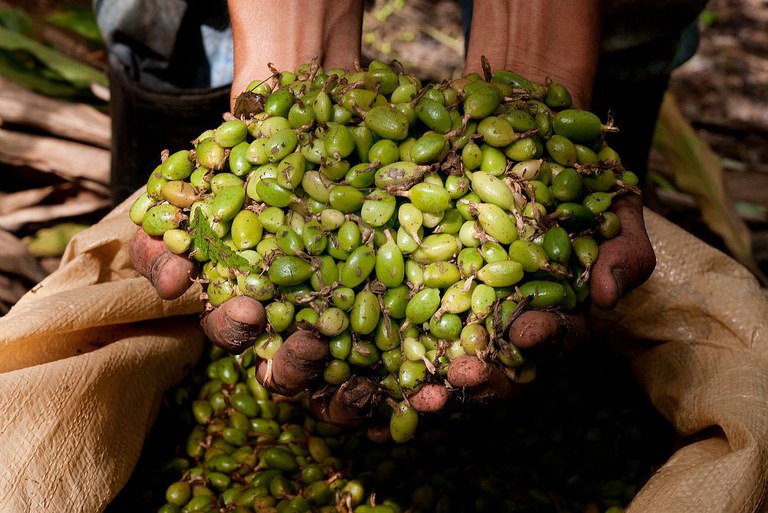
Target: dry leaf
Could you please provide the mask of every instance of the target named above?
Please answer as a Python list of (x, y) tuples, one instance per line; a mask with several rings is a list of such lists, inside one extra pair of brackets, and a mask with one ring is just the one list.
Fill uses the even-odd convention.
[(83, 142), (106, 148), (110, 148), (111, 132), (111, 122), (109, 116), (88, 105), (62, 101), (36, 93), (0, 76), (0, 119), (4, 123), (13, 123), (39, 129), (52, 135)]
[(676, 186), (682, 191), (694, 197), (704, 221), (710, 229), (721, 237), (733, 257), (755, 274), (764, 284), (768, 284), (768, 279), (761, 271), (753, 259), (750, 233), (748, 227), (737, 215), (725, 192), (720, 159), (704, 141), (700, 139), (690, 124), (683, 116), (672, 93), (667, 92), (663, 100), (654, 136), (654, 147), (661, 153), (668, 163), (673, 173)]
[(64, 203), (31, 207), (15, 211), (5, 215), (0, 215), (0, 228), (13, 232), (30, 223), (45, 223), (50, 221), (94, 213), (111, 206), (111, 200), (97, 196), (89, 192), (83, 191), (76, 195), (67, 199)]
[(0, 162), (16, 165), (26, 165), (41, 171), (52, 172), (69, 180), (83, 178), (107, 185), (110, 180), (110, 151), (89, 145), (51, 137), (34, 135), (0, 128)]

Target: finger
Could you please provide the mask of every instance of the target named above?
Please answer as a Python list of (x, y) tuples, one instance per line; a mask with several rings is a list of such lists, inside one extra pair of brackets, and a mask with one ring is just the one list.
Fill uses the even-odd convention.
[[(359, 427), (369, 422), (376, 407), (383, 395), (379, 386), (373, 381), (361, 376), (353, 376), (337, 388), (333, 387), (328, 387), (312, 395), (310, 399), (310, 409), (314, 416), (319, 419), (337, 425), (348, 428)], [(382, 427), (375, 424), (376, 428)]]
[(266, 317), (264, 308), (261, 303), (247, 296), (236, 296), (223, 303), (217, 308), (204, 315), (202, 322), (204, 333), (218, 346), (233, 354), (239, 354), (253, 345), (264, 328)]
[(446, 378), (453, 387), (460, 388), (471, 388), (480, 385), (488, 379), (491, 371), (490, 365), (474, 356), (468, 355), (462, 355), (452, 360), (449, 365)]
[(266, 387), (272, 391), (282, 395), (293, 396), (305, 390), (322, 374), (329, 351), (327, 342), (321, 339), (311, 331), (305, 330), (297, 330), (284, 341), (272, 359), (260, 362), (257, 368), (257, 379)]
[(483, 403), (506, 400), (518, 394), (523, 389), (521, 385), (512, 381), (503, 371), (499, 366), (490, 364), (491, 370), (485, 382), (475, 387), (466, 390), (466, 397), (470, 402)]
[(475, 356), (469, 355), (463, 355), (451, 361), (448, 369), (447, 380), (453, 386), (462, 390), (461, 397), (472, 402), (488, 402), (492, 400), (501, 400), (509, 398), (518, 393), (520, 386), (512, 381), (506, 376), (501, 368), (494, 364), (481, 360)]
[(591, 272), (590, 291), (593, 304), (599, 308), (612, 309), (624, 295), (641, 285), (649, 278), (656, 264), (655, 254), (645, 229), (641, 196), (628, 193), (617, 200), (612, 209), (620, 217), (621, 229), (619, 235), (600, 244), (598, 258)]
[(149, 280), (161, 298), (168, 300), (180, 297), (192, 284), (191, 278), (194, 274), (197, 267), (195, 263), (182, 256), (170, 252), (161, 238), (150, 236), (139, 227), (132, 238), (129, 247), (129, 255), (136, 271)]
[(508, 332), (508, 341), (517, 348), (526, 352), (527, 356), (539, 360), (560, 357), (567, 353), (574, 347), (586, 340), (589, 334), (589, 324), (587, 316), (583, 314), (568, 314), (560, 312), (550, 311), (529, 310), (522, 313), (512, 322)]
[(411, 406), (417, 411), (425, 413), (432, 412), (436, 412), (443, 409), (449, 398), (449, 391), (445, 385), (441, 383), (425, 383), (417, 391), (411, 394), (407, 395), (407, 399)]

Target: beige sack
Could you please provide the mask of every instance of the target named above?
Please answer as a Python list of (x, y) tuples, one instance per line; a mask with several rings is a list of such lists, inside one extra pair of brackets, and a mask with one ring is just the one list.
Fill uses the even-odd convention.
[[(198, 285), (177, 301), (160, 301), (146, 280), (132, 270), (127, 254), (127, 243), (135, 228), (126, 215), (131, 198), (95, 226), (75, 236), (59, 269), (28, 294), (0, 322), (0, 466), (0, 509), (7, 512), (60, 511), (101, 512), (126, 483), (157, 412), (161, 395), (183, 377), (185, 370), (199, 358), (204, 343), (197, 316), (200, 310)], [(760, 512), (765, 505), (768, 458), (768, 299), (750, 274), (734, 261), (649, 211), (645, 218), (659, 261), (652, 279), (620, 304), (615, 311), (600, 314), (609, 321), (607, 332), (634, 354), (634, 369), (657, 408), (684, 434), (691, 434), (719, 425), (710, 437), (680, 449), (640, 492), (630, 507), (630, 512)]]
[(646, 284), (622, 301), (618, 308), (606, 316), (613, 321), (611, 333), (621, 347), (635, 355), (632, 364), (638, 379), (654, 405), (682, 435), (702, 434), (705, 429), (708, 436), (677, 451), (658, 473), (654, 475), (633, 501), (627, 512), (766, 512), (768, 487), (768, 296), (752, 274), (734, 260), (704, 243), (673, 224), (646, 210), (646, 224), (658, 261), (654, 274)]

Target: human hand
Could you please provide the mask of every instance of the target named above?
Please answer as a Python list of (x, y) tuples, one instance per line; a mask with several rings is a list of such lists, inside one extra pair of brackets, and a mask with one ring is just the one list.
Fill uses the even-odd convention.
[(233, 34), (234, 62), (234, 74), (232, 88), (231, 107), (234, 112), (235, 101), (252, 80), (266, 77), (269, 63), (279, 71), (293, 70), (314, 60), (320, 65), (327, 69), (340, 67), (350, 69), (360, 56), (363, 12), (363, 2), (359, 0), (317, 0), (310, 2), (287, 2), (276, 0), (261, 0), (257, 2), (238, 0), (229, 0), (228, 4)]
[[(613, 309), (621, 298), (643, 284), (650, 276), (656, 264), (656, 257), (644, 226), (642, 200), (639, 195), (627, 194), (616, 199), (611, 209), (621, 220), (621, 230), (617, 236), (600, 244), (598, 258), (591, 270), (590, 281), (590, 294), (592, 305), (602, 309)], [(561, 356), (584, 341), (589, 334), (588, 312), (568, 313), (531, 310), (523, 313), (513, 322), (509, 332), (509, 341), (520, 349), (538, 354), (543, 357)]]
[[(655, 266), (656, 258), (644, 226), (641, 196), (634, 194), (627, 194), (616, 199), (612, 208), (621, 221), (621, 231), (617, 236), (600, 244), (598, 258), (591, 270), (590, 281), (590, 293), (592, 305), (604, 309), (613, 309), (621, 298), (644, 283), (650, 276)], [(587, 340), (590, 332), (590, 323), (587, 308), (569, 311), (535, 310), (525, 310), (514, 319), (507, 333), (507, 340), (533, 361), (539, 362), (562, 357)], [(509, 379), (501, 366), (496, 363), (485, 362), (476, 356), (465, 355), (451, 362), (446, 380), (452, 388), (461, 390), (461, 394), (452, 394), (463, 401), (488, 403), (507, 399), (522, 391), (522, 386)], [(438, 411), (449, 401), (447, 389), (440, 383), (423, 388), (410, 399), (413, 407), (422, 412)]]
[[(464, 73), (483, 73), (481, 55), (492, 69), (509, 69), (539, 84), (552, 79), (563, 85), (571, 94), (574, 108), (589, 109), (599, 49), (600, 9), (598, 2), (578, 1), (564, 4), (547, 0), (538, 3), (512, 1), (496, 2), (477, 0), (474, 5), (471, 30)], [(655, 256), (644, 227), (641, 198), (633, 193), (616, 198), (611, 209), (620, 219), (622, 228), (618, 236), (599, 245), (599, 257), (591, 269), (590, 292), (592, 305), (603, 309), (612, 309), (621, 298), (646, 280), (655, 268)], [(537, 360), (562, 356), (587, 339), (590, 326), (587, 309), (567, 312), (535, 310), (524, 311), (512, 323), (508, 333), (508, 341)], [(486, 400), (510, 395), (506, 387), (496, 392), (483, 381), (468, 381), (481, 393), (468, 395)], [(555, 17), (542, 13), (558, 13)], [(475, 368), (476, 362), (466, 368)]]
[(520, 74), (529, 80), (543, 84), (549, 79), (556, 80), (567, 88), (574, 100), (574, 104), (584, 108), (589, 108), (597, 62), (600, 39), (601, 8), (599, 3), (592, 0), (574, 0), (567, 2), (555, 0), (541, 0), (534, 2), (511, 0), (474, 0), (464, 73), (477, 72), (482, 74), (481, 56), (485, 57), (493, 70), (502, 69), (510, 70)]
[[(352, 378), (339, 387), (323, 386), (322, 375), (328, 358), (329, 348), (327, 340), (308, 330), (299, 329), (285, 339), (272, 359), (257, 361), (257, 380), (271, 392), (287, 396), (294, 396), (306, 390), (312, 390), (311, 399), (312, 408), (319, 418), (344, 427), (359, 427), (369, 420), (372, 409), (383, 397), (379, 386), (367, 378)], [(166, 300), (176, 299), (188, 290), (197, 276), (198, 264), (184, 256), (170, 252), (161, 237), (152, 237), (139, 227), (130, 241), (129, 254), (135, 269), (151, 283), (160, 297)], [(201, 324), (208, 338), (218, 346), (231, 353), (240, 354), (254, 344), (266, 326), (265, 310), (260, 302), (247, 296), (238, 295), (201, 315)]]
[[(326, 68), (337, 67), (351, 68), (360, 55), (363, 3), (358, 0), (323, 0), (302, 4), (265, 0), (258, 2), (229, 1), (229, 8), (234, 40), (234, 75), (231, 104), (232, 110), (237, 97), (254, 78), (268, 76), (270, 67), (280, 70), (292, 70), (313, 60)], [(293, 396), (302, 391), (322, 373), (328, 350), (327, 342), (315, 337), (297, 335), (288, 338), (272, 360), (260, 365), (260, 377), (272, 392)], [(162, 238), (150, 236), (139, 228), (130, 242), (130, 257), (136, 270), (150, 281), (161, 298), (169, 300), (180, 297), (193, 283), (198, 271), (198, 264), (182, 255), (174, 254), (167, 249)], [(238, 354), (252, 346), (266, 327), (265, 307), (257, 300), (244, 296), (235, 296), (216, 308), (208, 309), (201, 315), (201, 324), (206, 334), (215, 344), (231, 353)]]
[[(629, 193), (616, 201), (612, 209), (621, 220), (622, 229), (616, 237), (599, 245), (599, 256), (592, 269), (590, 288), (593, 305), (606, 309), (613, 308), (622, 297), (645, 282), (655, 267), (655, 255), (644, 227), (641, 197)], [(489, 403), (509, 399), (523, 390), (524, 386), (510, 379), (502, 366), (473, 355), (463, 355), (451, 361), (444, 381), (436, 380), (423, 384), (416, 392), (404, 395), (414, 410), (426, 414), (442, 411), (451, 401), (460, 402)], [(533, 361), (560, 358), (587, 340), (590, 330), (588, 312), (583, 308), (577, 311), (525, 310), (512, 322), (507, 334), (507, 341), (522, 351)], [(369, 438), (383, 442), (390, 436), (385, 417), (376, 416), (376, 405), (384, 400), (385, 392), (379, 385), (366, 378), (354, 378), (340, 387), (328, 387), (312, 396), (311, 404), (314, 415), (321, 419), (351, 427), (365, 426)]]
[[(384, 395), (380, 385), (366, 378), (356, 377), (339, 386), (323, 386), (320, 378), (328, 352), (327, 342), (309, 332), (303, 330), (287, 338), (273, 359), (258, 363), (258, 378), (272, 391), (288, 396), (307, 389), (312, 391), (312, 403), (318, 417), (340, 425), (376, 427), (370, 415)], [(456, 358), (446, 377), (447, 382), (429, 382), (405, 397), (415, 409), (422, 412), (438, 411), (443, 408), (452, 395), (479, 401), (508, 397), (514, 394), (520, 386), (508, 379), (501, 368), (485, 363), (474, 355)], [(282, 39), (270, 38), (266, 40), (280, 40), (281, 50), (262, 45), (252, 45), (253, 37), (238, 44), (238, 34), (248, 34), (242, 28), (250, 25), (234, 19), (236, 59), (234, 93), (244, 90), (246, 84), (254, 77), (263, 75), (263, 59), (258, 57), (260, 51), (265, 52), (270, 60), (288, 48), (289, 59), (272, 61), (277, 69), (294, 69), (299, 64), (319, 56), (319, 63), (325, 67), (339, 66), (350, 67), (351, 56), (356, 53), (349, 50), (359, 44), (359, 32), (353, 32), (356, 43), (342, 43), (340, 53), (321, 52), (324, 42), (323, 38), (305, 38), (314, 42), (311, 54), (291, 53), (292, 46)], [(235, 297), (203, 316), (203, 324), (210, 338), (224, 347), (232, 343), (232, 338), (241, 338), (232, 347), (244, 350), (255, 325), (260, 333), (265, 317), (254, 312), (264, 310), (258, 302), (244, 297)], [(520, 326), (524, 326), (516, 334), (527, 333), (526, 340), (530, 349), (570, 346), (568, 339), (579, 340), (586, 329), (581, 316), (564, 316), (553, 319), (541, 316), (546, 312), (527, 312), (517, 319), (510, 332)], [(162, 286), (165, 273), (151, 268), (169, 265), (175, 260), (168, 257), (158, 257), (148, 272)], [(268, 23), (260, 28), (268, 33), (277, 27)], [(242, 303), (239, 308), (230, 310), (230, 302)], [(289, 39), (302, 31), (288, 31)], [(259, 73), (250, 68), (254, 63), (258, 63)], [(460, 389), (462, 394), (451, 394), (451, 389)], [(329, 55), (343, 56), (339, 62)], [(302, 55), (291, 62), (290, 55)], [(252, 22), (255, 11), (251, 10), (249, 15)], [(302, 17), (287, 16), (294, 21)]]
[[(385, 392), (379, 384), (368, 378), (354, 377), (340, 386), (323, 385), (322, 375), (328, 356), (328, 342), (309, 330), (299, 330), (286, 339), (273, 359), (258, 362), (257, 377), (270, 391), (290, 397), (309, 389), (312, 412), (319, 418), (344, 427), (366, 427), (371, 438), (380, 440), (390, 436), (384, 419), (375, 417), (376, 408), (385, 398)], [(655, 256), (643, 224), (641, 198), (635, 195), (624, 195), (614, 203), (613, 210), (622, 222), (621, 232), (616, 237), (601, 244), (599, 256), (592, 270), (590, 288), (594, 306), (611, 309), (621, 297), (644, 282), (650, 275), (655, 264)], [(462, 401), (485, 402), (507, 399), (519, 392), (522, 386), (509, 379), (499, 364), (488, 363), (473, 355), (464, 355), (451, 362), (445, 381), (426, 382), (415, 392), (406, 396), (412, 407), (423, 414), (443, 410), (452, 397)], [(586, 312), (568, 313), (540, 310), (527, 310), (517, 317), (509, 328), (507, 341), (537, 360), (561, 356), (588, 338), (589, 326)], [(148, 278), (163, 299), (173, 299), (182, 295), (193, 282), (198, 264), (183, 256), (170, 253), (161, 238), (149, 236), (139, 228), (130, 243), (130, 257), (138, 272)], [(203, 329), (212, 341), (230, 352), (239, 353), (252, 346), (265, 326), (264, 309), (260, 302), (245, 296), (236, 296), (202, 316)]]
[[(176, 299), (185, 293), (194, 282), (198, 271), (198, 264), (185, 256), (176, 254), (169, 251), (162, 238), (149, 236), (142, 228), (138, 228), (130, 242), (129, 249), (130, 258), (137, 272), (149, 280), (161, 298), (167, 300)], [(206, 334), (215, 344), (231, 353), (238, 354), (252, 346), (265, 327), (265, 310), (260, 302), (246, 296), (237, 296), (225, 302), (219, 307), (205, 312), (200, 320)]]

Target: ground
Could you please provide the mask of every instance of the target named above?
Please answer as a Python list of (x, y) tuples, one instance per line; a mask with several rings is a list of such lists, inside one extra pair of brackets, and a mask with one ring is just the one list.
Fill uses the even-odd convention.
[[(730, 197), (736, 205), (745, 206), (744, 213), (752, 232), (754, 256), (764, 271), (768, 262), (768, 229), (766, 214), (768, 206), (768, 59), (768, 9), (764, 2), (756, 0), (711, 0), (706, 11), (711, 22), (703, 24), (700, 46), (693, 58), (673, 74), (670, 89), (677, 97), (684, 114), (693, 124), (701, 138), (709, 143), (722, 160), (724, 168), (723, 182)], [(746, 213), (750, 205), (758, 206), (754, 217)]]

